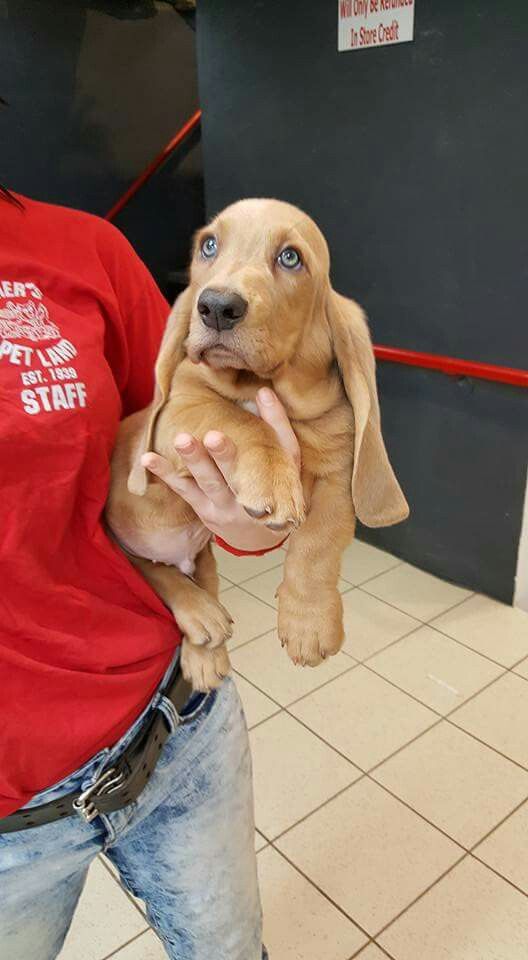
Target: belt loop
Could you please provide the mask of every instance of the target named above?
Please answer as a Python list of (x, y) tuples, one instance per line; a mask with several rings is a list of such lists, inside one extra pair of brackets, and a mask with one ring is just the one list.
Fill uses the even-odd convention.
[(167, 721), (171, 733), (174, 733), (177, 728), (180, 724), (181, 720), (173, 703), (168, 697), (163, 696), (157, 706), (157, 709), (163, 713)]

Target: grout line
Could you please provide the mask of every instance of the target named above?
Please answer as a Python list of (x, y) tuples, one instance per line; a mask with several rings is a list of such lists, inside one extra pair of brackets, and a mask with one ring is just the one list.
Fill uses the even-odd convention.
[[(408, 611), (396, 606), (396, 605), (371, 593), (362, 586), (357, 588), (357, 589), (361, 590), (369, 596), (378, 601), (417, 621), (423, 626), (429, 626), (432, 619), (428, 620), (423, 620), (414, 614), (409, 613)], [(451, 611), (476, 595), (474, 592), (458, 601), (433, 616), (439, 617)]]
[(368, 939), (370, 940), (365, 944), (360, 947), (348, 960), (356, 960), (369, 946), (373, 944), (373, 943), (372, 939)]
[(452, 636), (439, 628), (433, 620), (427, 623), (426, 625), (437, 633), (451, 640), (472, 653), (502, 668), (503, 670), (511, 672), (512, 668), (477, 650), (468, 644)]
[(286, 708), (284, 708), (284, 712), (316, 737), (334, 752), (358, 769), (361, 773), (365, 774), (367, 771), (363, 770), (358, 764), (353, 761), (349, 757), (328, 741), (319, 733), (298, 717), (293, 714)]
[[(371, 935), (346, 912), (347, 911), (335, 901), (315, 882), (296, 864), (282, 851), (271, 843), (270, 845), (285, 861), (315, 889), (333, 906), (347, 919), (351, 921), (364, 935), (370, 942)], [(367, 944), (364, 944), (362, 948), (363, 949)]]
[(372, 943), (379, 949), (382, 954), (391, 960), (395, 960), (395, 959), (392, 954), (391, 954), (376, 941), (373, 938)]
[[(373, 671), (372, 668), (366, 667), (373, 673), (381, 679), (384, 680), (404, 694), (429, 710), (437, 719), (435, 723), (432, 723), (410, 740), (403, 744), (372, 767), (367, 770), (362, 769), (357, 762), (353, 760), (338, 749), (321, 735), (302, 720), (294, 714), (291, 714), (289, 708), (310, 695), (310, 693), (304, 695), (296, 701), (284, 708), (276, 701), (254, 684), (252, 685), (276, 704), (280, 709), (270, 717), (266, 718), (253, 726), (252, 730), (277, 716), (279, 712), (283, 712), (290, 716), (304, 727), (315, 736), (329, 748), (340, 756), (363, 774), (338, 793), (324, 801), (323, 803), (291, 825), (274, 838), (276, 840), (280, 838), (336, 797), (366, 777), (383, 789), (435, 829), (444, 835), (462, 849), (467, 850), (463, 845), (421, 814), (399, 796), (391, 791), (378, 781), (371, 775), (379, 768), (419, 739), (424, 736), (444, 721), (450, 722), (449, 719), (450, 714), (443, 715), (431, 708), (395, 684)], [(452, 723), (452, 726), (481, 743), (486, 747), (513, 763), (525, 772), (525, 768), (520, 764), (473, 735), (456, 724)], [(473, 699), (503, 676), (506, 671), (504, 670), (502, 674), (495, 678), (483, 688), (473, 694), (461, 705), (454, 708), (453, 712)], [(352, 672), (356, 667), (362, 665), (359, 663), (352, 666), (352, 667), (336, 677), (331, 679), (321, 686), (325, 686), (331, 683), (339, 677)]]
[[(486, 690), (502, 679), (509, 672), (506, 668), (502, 668), (502, 672), (477, 691), (469, 696), (463, 703), (458, 705), (446, 714), (440, 714), (433, 708), (428, 706), (422, 701), (418, 700), (418, 702), (425, 706), (442, 720), (448, 723), (494, 752), (506, 760), (515, 765), (525, 772), (528, 768), (501, 751), (451, 719), (451, 715), (460, 710)], [(381, 679), (385, 679), (403, 693), (415, 700), (416, 698), (382, 675), (377, 674)], [(371, 667), (367, 667), (371, 672), (376, 673)], [(434, 724), (427, 729), (432, 729), (438, 724)]]
[[(351, 666), (346, 668), (338, 674), (324, 681), (320, 684), (304, 694), (285, 705), (276, 700), (271, 694), (264, 689), (258, 686), (255, 682), (235, 668), (233, 667), (234, 672), (251, 685), (256, 690), (264, 695), (274, 703), (282, 710), (286, 710), (297, 703), (336, 680), (340, 677), (350, 673), (352, 670), (361, 665), (359, 661), (356, 661), (350, 654), (345, 655), (354, 661)], [(266, 634), (253, 638), (255, 640), (259, 639)], [(238, 647), (233, 649), (233, 654), (240, 648)], [(245, 646), (252, 641), (242, 644)], [(270, 633), (275, 631), (267, 631)], [(259, 721), (259, 723), (266, 721)]]
[(147, 934), (151, 928), (147, 927), (146, 929), (124, 943), (110, 953), (106, 955), (102, 960), (110, 960), (110, 958), (116, 957), (119, 953), (121, 951), (141, 938)]
[(243, 586), (238, 584), (239, 589), (252, 599), (264, 604), (277, 613), (279, 608), (273, 604), (272, 604), (258, 596), (252, 593)]
[(389, 960), (394, 960), (393, 956), (386, 951), (386, 949), (381, 947), (374, 939), (375, 938), (370, 938), (368, 943), (359, 948), (348, 960), (356, 960), (356, 958), (360, 958), (362, 953), (371, 945), (375, 946), (379, 951), (384, 956), (389, 958)]
[[(342, 597), (347, 596), (351, 593), (355, 591), (357, 589), (354, 585), (350, 585), (347, 589), (341, 590), (338, 586), (338, 591), (341, 596)], [(348, 583), (348, 581), (344, 581), (342, 577), (340, 578), (343, 582)]]
[(476, 849), (482, 844), (495, 832), (509, 819), (521, 809), (526, 804), (528, 804), (528, 797), (523, 800), (515, 807), (501, 820), (493, 827), (468, 850), (473, 854)]
[(147, 922), (146, 915), (137, 904), (132, 895), (121, 881), (120, 877), (115, 875), (109, 866), (104, 855), (100, 854), (98, 859), (117, 885), (120, 890), (132, 904), (143, 920)]
[[(407, 637), (424, 626), (428, 626), (436, 632), (449, 639), (473, 653), (500, 667), (503, 671), (514, 672), (514, 668), (527, 659), (526, 655), (510, 667), (505, 665), (483, 653), (443, 631), (434, 625), (434, 620), (439, 618), (455, 609), (479, 594), (474, 592), (446, 608), (440, 613), (435, 615), (429, 620), (422, 620), (418, 617), (375, 595), (364, 589), (364, 585), (371, 582), (384, 574), (382, 573), (366, 581), (361, 585), (351, 585), (350, 589), (342, 592), (340, 590), (341, 596), (349, 595), (354, 590), (361, 590), (368, 596), (377, 601), (418, 622), (418, 626), (412, 628), (409, 632), (404, 634), (396, 640), (391, 642), (384, 647), (372, 654), (363, 661), (357, 661), (364, 663), (391, 646), (395, 643)], [(278, 609), (276, 605), (271, 604), (242, 587), (244, 593), (273, 609), (277, 613)], [(244, 643), (232, 649), (239, 649), (239, 647), (250, 641), (244, 641)], [(520, 679), (527, 679), (521, 676)], [(255, 577), (248, 579), (257, 579)], [(345, 580), (342, 576), (340, 579)], [(390, 568), (395, 570), (395, 567)], [(519, 677), (519, 674), (514, 675)]]
[(457, 846), (462, 852), (466, 853), (470, 852), (469, 848), (465, 847), (461, 842), (457, 840), (419, 811), (397, 794), (395, 793), (383, 783), (378, 781), (367, 773), (366, 778), (377, 786), (380, 787), (394, 799), (396, 800), (435, 830), (444, 836), (448, 840)]
[(233, 653), (238, 650), (250, 643), (254, 640), (260, 639), (265, 636), (272, 633), (276, 632), (276, 627), (267, 630), (262, 633), (243, 641), (235, 646), (228, 647), (228, 653)]
[(368, 672), (374, 675), (378, 678), (386, 682), (395, 689), (409, 698), (425, 709), (426, 709), (433, 713), (434, 715), (443, 719), (444, 715), (434, 708), (428, 705), (425, 701), (421, 700), (415, 695), (406, 690), (401, 687), (394, 681), (377, 671), (368, 664), (361, 664)]
[[(428, 727), (411, 740), (407, 742), (367, 771), (362, 770), (356, 763), (345, 756), (331, 744), (309, 727), (306, 728), (333, 750), (346, 759), (361, 771), (362, 775), (284, 830), (269, 842), (273, 844), (332, 801), (364, 779), (369, 780), (404, 806), (455, 845), (466, 854), (470, 855), (473, 849), (484, 841), (489, 834), (482, 836), (472, 848), (465, 847), (462, 843), (424, 815), (401, 797), (375, 778), (372, 774), (399, 753), (404, 750), (444, 721), (445, 717), (439, 714), (437, 722)], [(493, 827), (490, 833), (496, 829), (519, 809), (528, 799), (524, 798), (517, 807), (513, 808), (498, 824)], [(307, 725), (295, 717), (303, 726)]]
[(490, 864), (478, 857), (470, 851), (469, 856), (483, 867), (495, 874), (495, 876), (502, 880), (519, 893), (521, 893), (528, 901), (528, 893), (507, 877), (503, 873), (499, 873), (496, 867), (492, 867)]
[(495, 684), (505, 676), (508, 671), (503, 667), (501, 672), (494, 678), (477, 691), (469, 696), (464, 702), (456, 706), (445, 715), (445, 719), (449, 719), (455, 713), (460, 710), (486, 690)]
[(357, 661), (354, 661), (354, 658), (350, 657), (353, 661), (350, 667), (345, 668), (344, 670), (335, 676), (325, 681), (318, 686), (300, 696), (286, 705), (284, 709), (288, 709), (297, 704), (308, 697), (313, 693), (317, 692), (341, 677), (349, 674), (361, 664)]
[(469, 856), (488, 870), (497, 876), (497, 877), (505, 882), (524, 897), (528, 900), (528, 894), (514, 882), (505, 875), (500, 873), (497, 869), (486, 862), (474, 853), (470, 853)]
[[(265, 837), (268, 841), (272, 845), (281, 839), (288, 833), (305, 821), (314, 814), (320, 811), (329, 803), (337, 798), (361, 781), (365, 779), (367, 775), (361, 771), (359, 776), (342, 788), (336, 793), (325, 800), (312, 810), (301, 817), (274, 837), (272, 838)], [(265, 836), (262, 832), (262, 828), (257, 828), (259, 833)]]
[[(277, 613), (278, 611), (278, 603), (277, 605), (270, 603), (257, 594), (254, 594), (246, 587), (251, 580), (255, 580), (271, 571), (266, 571), (261, 574), (255, 576), (236, 585), (245, 593), (250, 597), (264, 604), (272, 609)], [(341, 591), (338, 586), (338, 591), (341, 596), (347, 595), (356, 589), (360, 589), (353, 585), (349, 585), (348, 589)], [(338, 579), (342, 580), (345, 579), (341, 577)], [(349, 581), (343, 581), (347, 583)]]
[(397, 638), (389, 642), (383, 647), (369, 655), (359, 662), (365, 665), (380, 653), (384, 652), (400, 642), (423, 628), (423, 624), (419, 622), (419, 624)]
[[(522, 658), (518, 661), (515, 662), (512, 666), (508, 668), (511, 672), (513, 672), (526, 660), (528, 660), (528, 655)], [(521, 679), (526, 679), (526, 678), (521, 675)], [(519, 673), (515, 675), (519, 676)]]
[(446, 713), (442, 713), (437, 709), (431, 706), (426, 702), (402, 687), (385, 675), (376, 670), (368, 664), (364, 662), (363, 666), (370, 672), (388, 683), (396, 689), (441, 718), (445, 719), (465, 705), (477, 696), (504, 676), (505, 671), (495, 677), (484, 686), (477, 691), (467, 697), (462, 703), (458, 704)]
[(395, 557), (396, 562), (382, 571), (357, 583), (353, 583), (346, 577), (341, 573), (340, 578), (346, 582), (351, 584), (355, 587), (360, 587), (395, 569), (399, 566), (403, 565), (406, 562), (402, 560), (398, 560), (397, 561)]
[[(279, 562), (273, 566), (266, 569), (257, 574), (253, 573), (251, 575), (236, 583), (233, 582), (233, 585), (238, 586), (251, 580), (257, 579), (259, 577), (264, 576), (272, 571), (277, 569), (283, 566), (285, 561), (280, 559)], [(221, 576), (225, 576), (224, 575), (219, 571)], [(224, 577), (226, 579), (230, 579), (225, 577)]]
[(446, 717), (445, 720), (457, 729), (471, 737), (475, 740), (516, 766), (524, 772), (527, 772), (528, 768), (522, 764), (485, 741), (472, 732), (468, 730)]
[[(398, 920), (412, 907), (437, 885), (450, 873), (466, 859), (471, 858), (478, 862), (484, 867), (489, 870), (524, 896), (527, 897), (526, 893), (505, 877), (478, 857), (473, 854), (473, 849), (484, 841), (481, 839), (474, 847), (469, 850), (447, 870), (441, 875), (387, 924), (375, 934), (373, 939), (376, 939)], [(518, 807), (504, 819), (507, 820), (520, 807)], [(500, 823), (506, 822), (504, 820)]]
[(470, 855), (464, 852), (463, 855), (441, 874), (431, 883), (413, 900), (394, 917), (379, 930), (374, 934), (373, 939), (377, 941), (377, 938), (383, 934), (383, 933), (406, 913), (428, 893), (457, 867), (464, 860)]
[(280, 713), (284, 712), (282, 708), (279, 708), (272, 713), (268, 716), (260, 720), (248, 727), (248, 732), (251, 732), (261, 726), (269, 720), (277, 717)]

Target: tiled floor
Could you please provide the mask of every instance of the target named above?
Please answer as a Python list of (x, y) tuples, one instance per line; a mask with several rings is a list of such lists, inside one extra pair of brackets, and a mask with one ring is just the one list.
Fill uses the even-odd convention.
[[(346, 642), (342, 653), (315, 670), (294, 668), (277, 641), (275, 589), (281, 578), (282, 550), (258, 559), (237, 559), (219, 551), (223, 600), (238, 622), (230, 653), (251, 731), (256, 795), (256, 843), (265, 915), (265, 936), (272, 960), (461, 960), (525, 960), (528, 956), (528, 615), (443, 582), (359, 541), (346, 552), (340, 585), (345, 610)], [(103, 859), (94, 865), (61, 960), (161, 960), (166, 954), (145, 921), (141, 906), (126, 895)]]

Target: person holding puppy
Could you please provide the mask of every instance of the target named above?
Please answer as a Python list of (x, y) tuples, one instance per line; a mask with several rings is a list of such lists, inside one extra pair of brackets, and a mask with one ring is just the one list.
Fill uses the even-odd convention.
[[(250, 758), (246, 726), (235, 686), (229, 678), (211, 694), (192, 693), (178, 671), (179, 630), (169, 611), (107, 533), (103, 520), (112, 451), (121, 417), (147, 406), (152, 396), (154, 366), (169, 308), (146, 268), (117, 229), (94, 216), (25, 199), (2, 189), (0, 199), (0, 430), (3, 506), (0, 563), (2, 586), (0, 640), (0, 954), (12, 960), (54, 960), (61, 950), (91, 862), (102, 851), (114, 863), (126, 888), (146, 902), (148, 917), (172, 960), (260, 960), (265, 957), (256, 873)], [(238, 505), (225, 480), (236, 457), (235, 445), (211, 425), (203, 444), (190, 436), (178, 437), (178, 450), (193, 478), (178, 490), (221, 544), (235, 552), (258, 552), (272, 548), (285, 536), (258, 524)], [(270, 389), (258, 393), (259, 415), (274, 428), (284, 449), (299, 463), (298, 443), (281, 405)]]

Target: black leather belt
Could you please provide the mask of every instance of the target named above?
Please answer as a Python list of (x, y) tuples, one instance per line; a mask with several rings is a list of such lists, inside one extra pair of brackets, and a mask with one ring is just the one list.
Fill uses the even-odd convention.
[[(136, 800), (146, 785), (156, 766), (161, 750), (171, 731), (168, 721), (161, 710), (154, 709), (129, 745), (112, 767), (103, 770), (94, 784), (83, 792), (75, 792), (41, 805), (18, 811), (0, 820), (0, 833), (8, 833), (32, 828), (78, 814), (88, 824), (100, 814), (107, 814), (121, 809)], [(180, 723), (184, 723), (193, 716), (194, 712), (187, 717), (181, 717), (180, 713), (192, 694), (192, 688), (183, 677), (178, 664), (162, 692), (173, 704)]]

